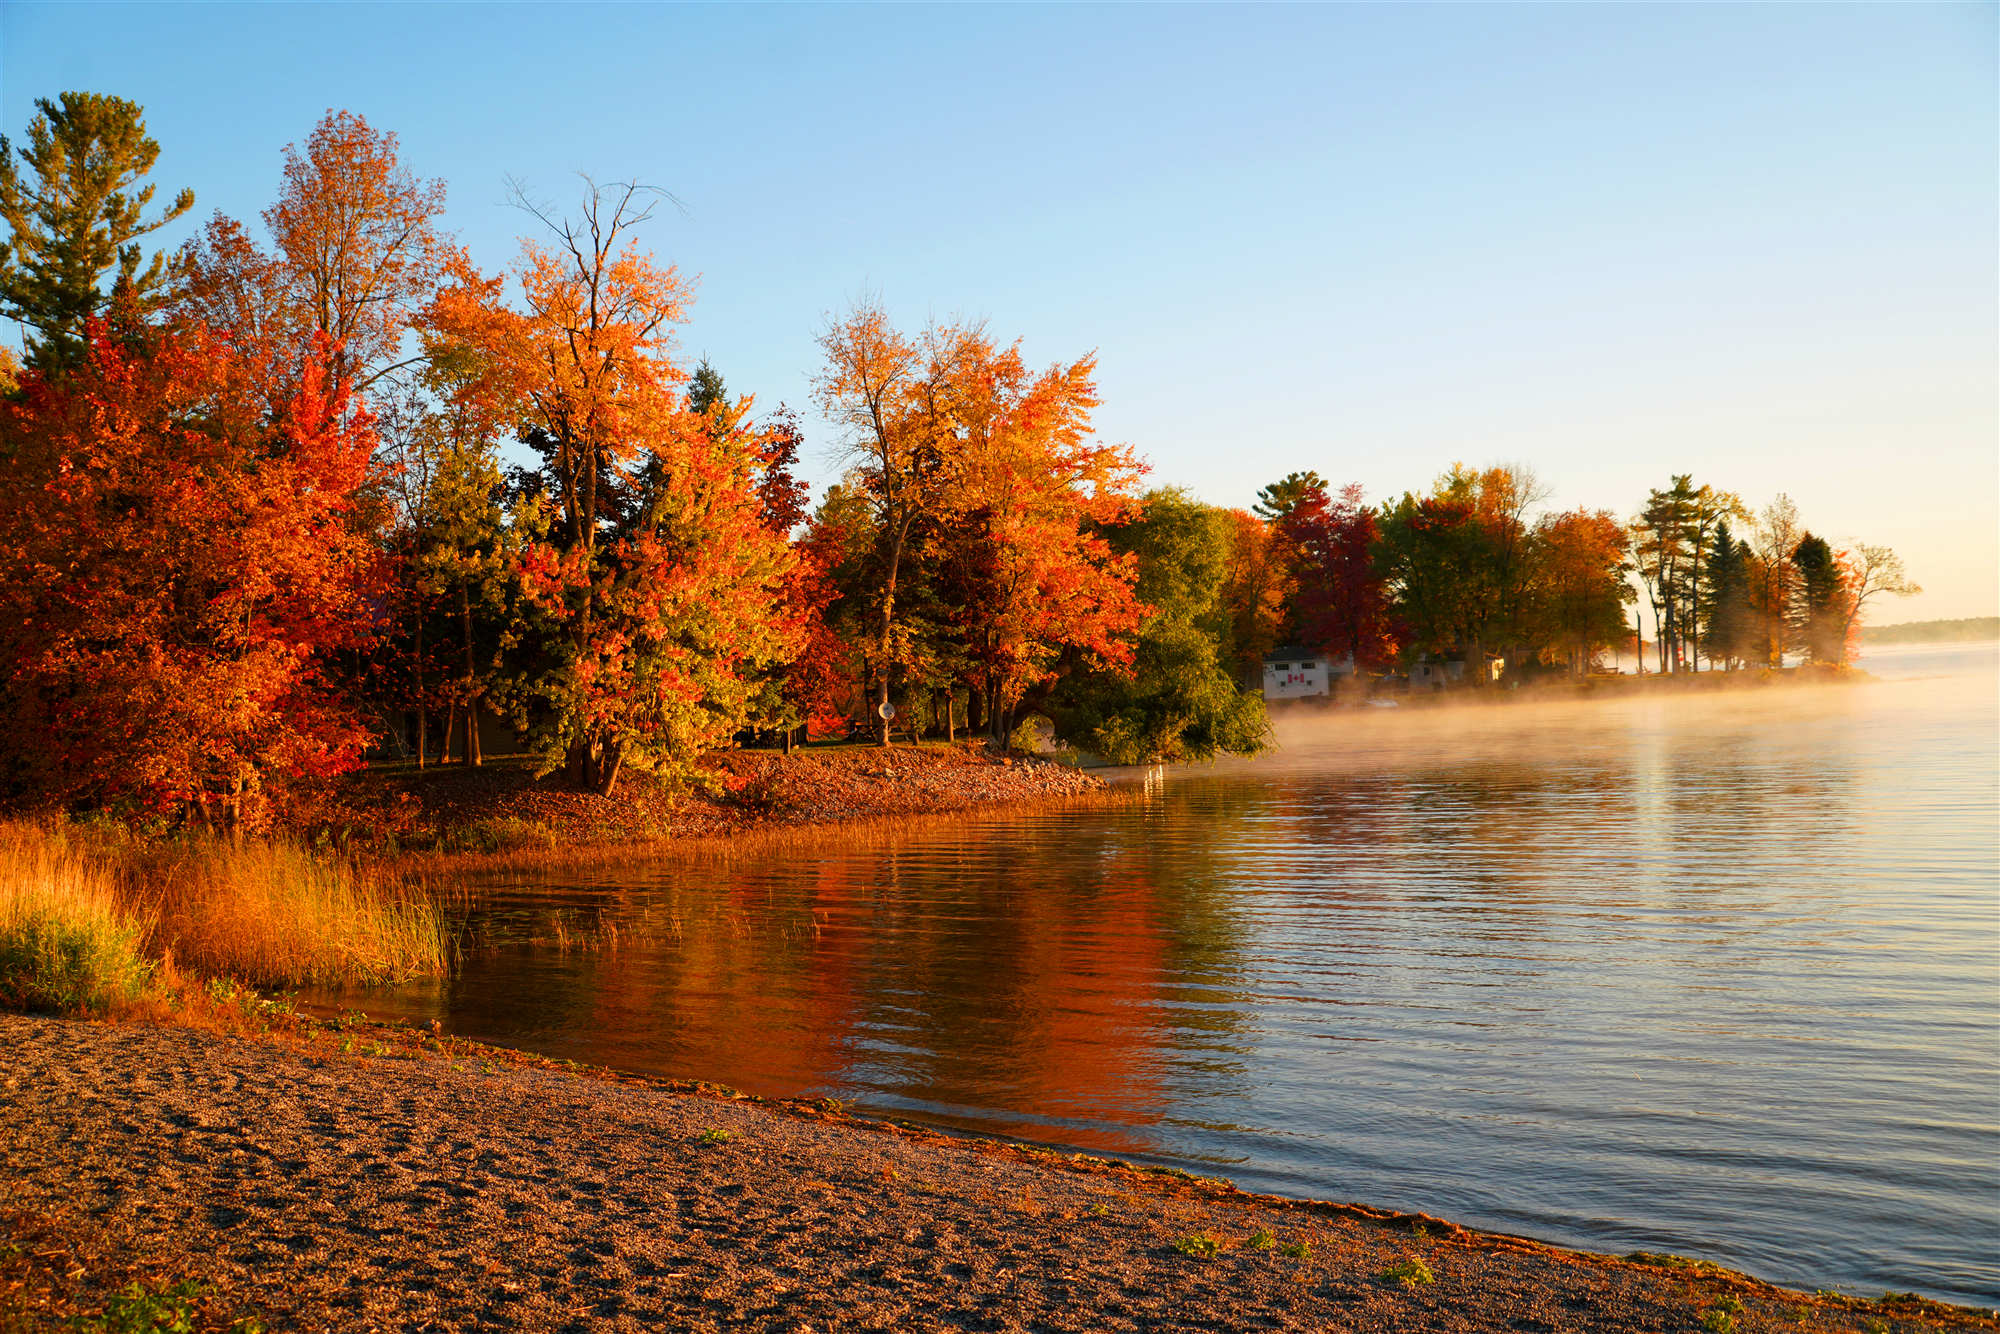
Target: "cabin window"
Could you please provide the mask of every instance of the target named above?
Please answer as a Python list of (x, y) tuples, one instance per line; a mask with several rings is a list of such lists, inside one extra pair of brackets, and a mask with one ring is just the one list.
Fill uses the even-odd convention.
[(1291, 663), (1279, 663), (1275, 665), (1274, 670), (1280, 673), (1285, 673), (1291, 670)]

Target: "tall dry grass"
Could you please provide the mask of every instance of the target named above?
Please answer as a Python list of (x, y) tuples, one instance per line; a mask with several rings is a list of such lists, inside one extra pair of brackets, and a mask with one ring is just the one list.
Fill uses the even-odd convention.
[(376, 984), (441, 974), (449, 968), (450, 944), (441, 914), (421, 892), (283, 842), (249, 841), (239, 846), (216, 839), (187, 839), (130, 848), (121, 878), (131, 899), (152, 913), (151, 946), (181, 967), (268, 987), (349, 982)]
[(239, 845), (206, 837), (145, 841), (112, 829), (0, 822), (0, 1001), (61, 1010), (95, 1009), (139, 996), (158, 961), (170, 960), (174, 968), (266, 987), (327, 983), (387, 983), (447, 972), (452, 951), (442, 915), (421, 890), (363, 872), (287, 843), (252, 841)]
[(155, 971), (143, 948), (151, 923), (120, 900), (112, 872), (81, 855), (75, 848), (31, 825), (0, 824), (0, 1005), (70, 1013), (99, 1011), (140, 998)]

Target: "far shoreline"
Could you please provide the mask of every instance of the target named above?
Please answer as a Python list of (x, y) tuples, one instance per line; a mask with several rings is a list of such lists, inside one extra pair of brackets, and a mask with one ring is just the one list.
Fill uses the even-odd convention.
[[(863, 837), (943, 814), (1019, 811), (1117, 799), (1149, 767), (1184, 773), (1204, 765), (1102, 766), (1080, 763), (1074, 751), (1033, 754), (995, 749), (983, 739), (928, 740), (881, 745), (856, 742), (710, 752), (700, 763), (701, 780), (676, 784), (633, 773), (609, 799), (534, 776), (531, 757), (515, 754), (490, 757), (482, 764), (381, 762), (347, 777), (299, 809), (283, 832), (321, 846), (331, 844), (392, 874), (412, 876), (778, 851), (850, 832)], [(1791, 668), (1552, 679), (1520, 685), (1354, 694), (1269, 702), (1274, 728), (1298, 720), (1472, 711), (1880, 684), (1881, 679), (1860, 668)], [(1256, 763), (1253, 757), (1226, 757), (1233, 766)]]

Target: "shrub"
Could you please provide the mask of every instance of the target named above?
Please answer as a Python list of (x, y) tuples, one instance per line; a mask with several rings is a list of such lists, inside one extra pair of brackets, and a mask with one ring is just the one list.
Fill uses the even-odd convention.
[(0, 1004), (68, 1013), (98, 1011), (142, 995), (154, 968), (141, 951), (149, 924), (120, 905), (111, 876), (33, 826), (0, 825)]
[(1435, 1282), (1434, 1274), (1422, 1259), (1409, 1257), (1384, 1270), (1380, 1277), (1385, 1281), (1396, 1282), (1408, 1287), (1427, 1285)]
[(1209, 1233), (1196, 1233), (1179, 1239), (1174, 1243), (1177, 1250), (1184, 1254), (1204, 1259), (1213, 1258), (1221, 1252), (1221, 1242)]

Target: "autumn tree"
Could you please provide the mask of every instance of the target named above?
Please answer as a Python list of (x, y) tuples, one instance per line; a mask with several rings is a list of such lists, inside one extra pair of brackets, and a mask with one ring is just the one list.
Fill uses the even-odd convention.
[(1284, 553), (1269, 524), (1249, 512), (1239, 509), (1227, 511), (1230, 537), (1228, 569), (1221, 596), (1230, 625), (1230, 664), (1233, 676), (1239, 683), (1260, 680), (1262, 659), (1281, 641), (1290, 593), (1289, 573)]
[[(439, 225), (447, 202), (442, 180), (418, 180), (399, 162), (397, 135), (372, 128), (363, 117), (345, 110), (328, 112), (304, 144), (285, 147), (279, 198), (261, 214), (271, 249), (262, 249), (240, 223), (218, 214), (182, 255), (188, 283), (177, 308), (185, 315), (234, 332), (239, 342), (259, 340), (272, 350), (326, 349), (324, 371), (370, 395), (385, 378), (419, 364), (422, 349), (407, 336), (433, 297), (466, 263), (463, 252)], [(273, 363), (271, 393), (281, 393), (300, 367), (282, 360)]]
[(551, 239), (525, 242), (514, 275), (520, 306), (505, 301), (499, 283), (469, 275), (439, 296), (429, 320), (438, 336), (455, 341), (483, 371), (463, 392), (493, 397), (542, 457), (536, 502), (547, 537), (524, 544), (518, 570), (524, 597), (540, 618), (546, 661), (535, 684), (541, 710), (532, 732), (547, 768), (563, 767), (574, 781), (608, 796), (626, 763), (643, 768), (678, 767), (741, 726), (748, 712), (754, 671), (787, 652), (786, 627), (771, 610), (791, 559), (784, 539), (765, 525), (757, 485), (767, 457), (742, 399), (718, 415), (692, 411), (682, 390), (689, 377), (672, 356), (672, 329), (684, 316), (688, 293), (679, 275), (641, 251), (632, 232), (649, 218), (657, 194), (633, 182), (601, 187), (588, 182), (580, 212), (569, 218), (524, 201)]
[(1230, 663), (1231, 615), (1223, 597), (1231, 566), (1235, 525), (1229, 513), (1198, 502), (1175, 488), (1151, 491), (1132, 520), (1109, 529), (1112, 548), (1137, 560), (1137, 595), (1147, 609), (1137, 635), (1131, 671), (1087, 673), (1061, 690), (1054, 713), (1060, 734), (1114, 763), (1131, 764), (1208, 760), (1221, 753), (1255, 754), (1268, 744), (1268, 725), (1260, 692), (1241, 687)]
[(26, 373), (19, 398), (0, 405), (0, 679), (6, 680), (6, 749), (15, 786), (51, 802), (209, 815), (227, 825), (257, 821), (269, 793), (290, 778), (339, 772), (358, 763), (366, 727), (327, 682), (329, 657), (367, 645), (373, 621), (375, 552), (349, 515), (375, 444), (365, 416), (349, 410), (344, 387), (308, 375), (275, 416), (267, 411), (239, 352), (205, 329), (156, 330), (135, 322), (108, 334), (96, 322), (89, 355), (57, 377), (46, 364)]
[(1379, 535), (1375, 511), (1365, 504), (1361, 487), (1352, 483), (1332, 499), (1322, 486), (1313, 486), (1298, 496), (1273, 526), (1288, 563), (1292, 591), (1293, 632), (1300, 643), (1336, 655), (1349, 655), (1357, 670), (1379, 669), (1395, 658), (1396, 650), (1387, 591), (1374, 558)]
[[(842, 431), (861, 486), (855, 494), (865, 497), (874, 511), (874, 527), (880, 535), (881, 558), (869, 599), (874, 611), (874, 639), (865, 660), (876, 684), (878, 709), (887, 714), (898, 638), (898, 594), (906, 552), (918, 522), (939, 512), (946, 489), (944, 437), (953, 432), (950, 405), (951, 360), (958, 342), (956, 329), (928, 330), (922, 347), (895, 329), (878, 302), (864, 299), (839, 318), (827, 320), (818, 337), (824, 362), (813, 386), (823, 414)], [(880, 718), (880, 743), (889, 745), (889, 719)]]
[[(791, 652), (753, 672), (746, 724), (757, 732), (776, 732), (788, 752), (799, 730), (816, 719), (824, 722), (845, 700), (845, 660), (826, 623), (825, 610), (839, 595), (817, 553), (795, 547), (774, 608)], [(796, 414), (781, 404), (755, 433), (760, 462), (755, 488), (761, 524), (776, 538), (788, 542), (807, 517), (810, 488), (795, 473), (804, 439)], [(727, 435), (738, 414), (721, 373), (704, 359), (693, 374), (686, 393), (688, 407), (718, 440)]]
[(415, 377), (387, 400), (382, 416), (382, 459), (388, 466), (382, 483), (397, 503), (390, 549), (396, 557), (400, 598), (388, 652), (375, 655), (379, 665), (404, 669), (388, 693), (416, 711), (415, 747), (420, 767), (428, 756), (428, 713), (443, 706), (447, 758), (456, 739), (459, 758), (470, 767), (482, 763), (480, 717), (522, 715), (527, 695), (503, 659), (516, 642), (514, 622), (520, 612), (515, 572), (523, 543), (535, 536), (533, 518), (508, 513), (498, 442), (504, 429), (491, 398), (475, 390), (483, 370), (464, 347), (430, 349)]
[(156, 164), (161, 148), (145, 131), (142, 108), (122, 98), (83, 92), (65, 92), (55, 101), (37, 98), (25, 145), (16, 145), (0, 134), (0, 213), (11, 233), (0, 247), (0, 312), (27, 326), (27, 360), (30, 367), (57, 372), (80, 365), (89, 350), (85, 323), (112, 299), (104, 279), (138, 306), (160, 297), (167, 279), (164, 255), (156, 253), (147, 262), (140, 240), (186, 213), (193, 203), (193, 192), (183, 189), (165, 209), (147, 218), (155, 187), (140, 184)]
[(1530, 515), (1548, 498), (1548, 487), (1529, 466), (1515, 462), (1474, 471), (1456, 463), (1436, 482), (1435, 493), (1443, 500), (1468, 505), (1485, 544), (1485, 606), (1476, 638), (1476, 649), (1518, 655), (1528, 635), (1528, 605), (1533, 577), (1533, 548)]
[(1757, 629), (1756, 661), (1771, 668), (1782, 667), (1784, 653), (1794, 646), (1792, 610), (1798, 599), (1799, 573), (1792, 557), (1804, 535), (1794, 503), (1782, 492), (1757, 517), (1750, 584), (1750, 601)]
[(1625, 606), (1637, 597), (1629, 583), (1628, 538), (1625, 528), (1609, 511), (1578, 509), (1544, 517), (1534, 526), (1532, 547), (1534, 619), (1545, 659), (1564, 662), (1571, 674), (1581, 676), (1588, 671), (1598, 651), (1616, 644), (1625, 633)]
[(1920, 594), (1923, 589), (1908, 577), (1902, 559), (1887, 546), (1860, 543), (1847, 555), (1845, 564), (1847, 615), (1840, 634), (1843, 653), (1855, 642), (1867, 602), (1880, 596), (1907, 597)]
[(1024, 363), (1018, 342), (1002, 348), (978, 326), (961, 327), (947, 334), (948, 356), (934, 356), (919, 394), (926, 432), (945, 456), (943, 496), (956, 546), (973, 548), (985, 575), (954, 608), (985, 720), (995, 741), (1007, 738), (1018, 715), (1046, 696), (1056, 679), (1075, 669), (1124, 668), (1143, 611), (1132, 594), (1136, 563), (1116, 552), (1099, 531), (1124, 519), (1135, 508), (1134, 484), (1144, 469), (1129, 448), (1098, 440), (1090, 419), (1097, 402), (1094, 355), (1033, 372)]

